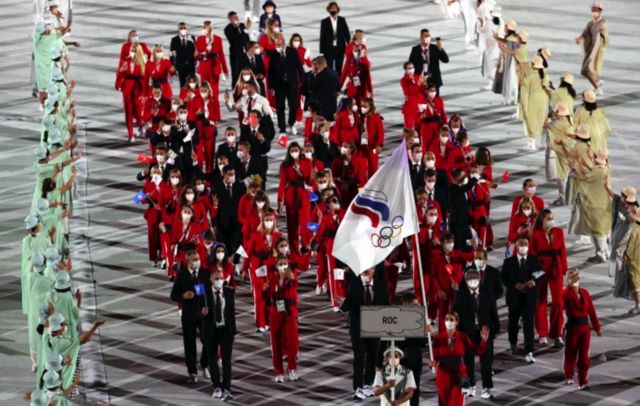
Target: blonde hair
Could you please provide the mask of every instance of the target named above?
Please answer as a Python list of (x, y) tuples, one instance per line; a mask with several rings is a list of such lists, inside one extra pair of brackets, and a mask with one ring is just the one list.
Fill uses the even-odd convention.
[(146, 56), (142, 48), (143, 47), (138, 44), (133, 44), (132, 47), (135, 47), (135, 55), (133, 61), (135, 65), (139, 66), (143, 75), (145, 74), (145, 67), (147, 60)]

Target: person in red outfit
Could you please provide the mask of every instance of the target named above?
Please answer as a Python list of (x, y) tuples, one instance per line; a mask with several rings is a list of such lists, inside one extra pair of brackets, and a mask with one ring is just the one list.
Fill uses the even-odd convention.
[[(416, 197), (419, 229), (418, 236), (418, 244), (420, 248), (420, 257), (422, 266), (425, 294), (428, 297), (431, 291), (431, 269), (432, 260), (441, 247), (442, 231), (442, 224), (437, 206), (430, 205), (427, 192), (423, 188), (419, 188), (416, 193)], [(414, 257), (413, 279), (414, 293), (420, 304), (423, 304), (421, 282), (419, 273), (420, 269), (420, 265), (418, 262), (417, 248), (414, 243), (413, 251)], [(435, 302), (428, 301), (430, 312), (430, 318), (435, 318), (437, 313), (437, 306)]]
[(170, 196), (170, 187), (162, 178), (162, 170), (155, 164), (150, 171), (150, 176), (145, 179), (143, 190), (147, 197), (143, 202), (149, 204), (144, 214), (147, 225), (148, 246), (149, 252), (149, 259), (153, 264), (154, 268), (158, 266), (158, 263), (162, 257), (160, 247), (160, 231), (159, 227), (162, 217), (162, 213), (165, 203), (166, 196)]
[(264, 286), (265, 293), (269, 298), (269, 316), (271, 324), (271, 339), (272, 359), (275, 376), (275, 382), (284, 382), (283, 358), (286, 350), (287, 360), (287, 371), (289, 380), (294, 381), (298, 379), (296, 372), (297, 366), (297, 356), (299, 336), (298, 323), (298, 282), (296, 274), (290, 266), (286, 256), (278, 256), (274, 266), (269, 267), (267, 281)]
[(208, 173), (212, 171), (213, 167), (215, 151), (215, 140), (217, 133), (217, 129), (216, 124), (219, 120), (219, 106), (213, 94), (212, 89), (206, 82), (202, 82), (198, 96), (190, 104), (191, 109), (195, 110), (194, 116), (198, 135), (199, 135), (199, 142), (196, 148), (197, 161), (202, 165), (201, 169), (203, 173)]
[[(134, 44), (126, 48), (131, 51), (123, 57), (118, 69), (116, 80), (116, 88), (122, 92), (123, 103), (125, 115), (125, 121), (128, 133), (129, 140), (132, 141), (137, 132), (139, 136), (139, 129), (142, 125), (142, 101), (145, 72), (146, 57), (141, 46)], [(136, 131), (134, 131), (134, 119), (136, 123)]]
[(424, 104), (426, 97), (426, 81), (424, 76), (420, 74), (415, 74), (415, 70), (413, 64), (410, 62), (405, 62), (403, 66), (405, 71), (405, 74), (400, 81), (401, 86), (404, 96), (404, 102), (402, 106), (402, 112), (404, 120), (404, 127), (410, 129), (417, 129), (419, 124), (418, 117), (418, 105)]
[(128, 34), (127, 42), (124, 43), (121, 47), (119, 61), (118, 65), (121, 66), (124, 60), (129, 56), (131, 52), (131, 48), (135, 46), (139, 46), (147, 59), (151, 57), (151, 52), (149, 48), (146, 43), (140, 41), (139, 37), (136, 30), (131, 30)]
[[(171, 231), (172, 250), (174, 255), (174, 264), (180, 263), (182, 267), (186, 267), (185, 257), (187, 252), (194, 251), (199, 241), (199, 235), (203, 230), (196, 220), (194, 209), (190, 206), (186, 205), (181, 208), (180, 213), (181, 219), (174, 222)], [(176, 271), (172, 269), (171, 271), (175, 273)]]
[(268, 76), (271, 52), (272, 53), (276, 51), (276, 39), (280, 34), (280, 25), (278, 20), (274, 19), (268, 19), (266, 23), (266, 29), (259, 39), (259, 45), (262, 52), (261, 53), (265, 71), (265, 90), (268, 101), (272, 108), (276, 108), (276, 102), (275, 97), (270, 90), (270, 85), (268, 82)]
[(427, 88), (426, 97), (421, 104), (418, 104), (418, 110), (421, 123), (420, 124), (420, 129), (421, 141), (425, 148), (430, 149), (432, 145), (437, 144), (438, 140), (438, 137), (441, 126), (447, 124), (448, 120), (445, 112), (443, 100), (437, 95), (437, 86), (431, 85)]
[(142, 98), (142, 108), (141, 119), (144, 125), (151, 131), (157, 131), (161, 120), (167, 117), (171, 111), (171, 106), (172, 104), (171, 99), (164, 98), (162, 95), (162, 88), (158, 85), (153, 85), (151, 89), (151, 96), (147, 98), (146, 94), (141, 94)]
[(208, 259), (205, 262), (206, 267), (212, 274), (216, 272), (221, 271), (223, 275), (223, 278), (227, 284), (232, 287), (236, 288), (236, 282), (234, 278), (234, 267), (225, 245), (224, 243), (217, 243), (209, 242), (213, 245), (211, 247), (212, 253), (205, 257), (201, 257)]
[(522, 199), (527, 198), (531, 199), (535, 207), (535, 212), (540, 212), (545, 206), (544, 200), (535, 194), (537, 186), (535, 180), (528, 178), (523, 181), (523, 195), (522, 195), (513, 200), (511, 214), (513, 215), (517, 210), (519, 206)]
[(308, 104), (303, 116), (304, 116), (304, 138), (305, 142), (309, 141), (313, 142), (315, 138), (320, 132), (320, 128), (322, 124), (326, 121), (324, 117), (321, 116), (321, 111), (322, 107), (317, 100), (311, 100)]
[(170, 188), (164, 200), (165, 203), (159, 228), (161, 232), (160, 237), (162, 255), (166, 263), (167, 275), (173, 280), (176, 274), (173, 268), (174, 258), (174, 253), (172, 241), (172, 230), (174, 226), (175, 215), (181, 194), (182, 186), (182, 176), (180, 170), (176, 169), (172, 169), (169, 173), (169, 184)]
[(509, 226), (509, 232), (507, 238), (507, 250), (512, 253), (515, 244), (519, 237), (529, 238), (531, 234), (537, 215), (533, 201), (528, 197), (521, 200), (516, 212), (511, 216)]
[(287, 230), (290, 242), (294, 253), (301, 254), (301, 246), (303, 247), (302, 251), (306, 251), (310, 237), (307, 228), (307, 224), (309, 220), (310, 207), (309, 192), (311, 190), (312, 174), (311, 161), (301, 156), (301, 148), (297, 142), (293, 142), (288, 147), (286, 156), (280, 167), (280, 181), (278, 189), (278, 212), (282, 213), (283, 204), (286, 208), (286, 212)]
[(206, 205), (200, 200), (196, 198), (195, 186), (187, 185), (182, 188), (180, 201), (177, 207), (175, 222), (180, 221), (179, 215), (180, 217), (181, 208), (185, 206), (190, 206), (194, 212), (193, 221), (203, 230), (210, 229), (210, 222), (208, 216), (209, 212)]
[(358, 106), (354, 100), (350, 98), (344, 98), (342, 101), (343, 109), (335, 115), (337, 115), (335, 123), (331, 131), (331, 140), (338, 145), (342, 145), (345, 141), (353, 144), (356, 146), (360, 146), (361, 120), (358, 110)]
[(196, 48), (195, 57), (198, 61), (197, 72), (200, 77), (201, 84), (208, 83), (211, 90), (211, 97), (215, 106), (214, 112), (213, 121), (220, 122), (219, 89), (219, 79), (226, 80), (228, 74), (228, 70), (221, 36), (213, 34), (213, 24), (209, 21), (204, 21), (202, 28), (202, 35), (197, 37), (195, 46)]
[(433, 143), (429, 151), (433, 153), (435, 157), (435, 161), (436, 169), (439, 170), (445, 171), (446, 173), (450, 173), (449, 162), (450, 162), (449, 155), (451, 154), (455, 147), (451, 141), (449, 135), (449, 127), (445, 124), (440, 130), (438, 143)]
[(356, 104), (360, 105), (365, 98), (371, 98), (373, 94), (371, 75), (371, 64), (367, 56), (367, 51), (360, 44), (355, 44), (351, 54), (346, 60), (339, 79), (339, 85), (341, 89), (346, 84), (346, 93), (348, 97), (353, 98)]
[(248, 256), (248, 260), (250, 264), (250, 275), (252, 290), (254, 301), (254, 310), (255, 320), (258, 332), (264, 333), (269, 330), (268, 322), (267, 295), (265, 285), (267, 278), (267, 268), (273, 260), (272, 257), (276, 241), (281, 237), (281, 233), (277, 230), (275, 220), (275, 215), (268, 213), (263, 216), (260, 224), (257, 229), (252, 235), (245, 249)]
[(433, 361), (429, 361), (430, 367), (436, 367), (436, 383), (438, 394), (438, 406), (461, 406), (465, 403), (461, 388), (468, 384), (468, 372), (463, 359), (464, 355), (471, 354), (479, 356), (487, 350), (489, 335), (489, 327), (485, 325), (482, 326), (480, 334), (481, 340), (478, 345), (474, 344), (466, 334), (456, 329), (460, 319), (459, 315), (455, 312), (447, 312), (445, 319), (446, 330), (442, 328), (433, 340)]
[(165, 57), (162, 45), (155, 45), (152, 55), (146, 65), (145, 72), (146, 75), (145, 80), (145, 85), (150, 87), (157, 84), (161, 86), (163, 98), (172, 99), (173, 95), (171, 85), (169, 82), (169, 77), (175, 75), (175, 69), (169, 59)]
[[(560, 348), (565, 345), (562, 339), (563, 317), (563, 308), (562, 297), (564, 276), (568, 270), (568, 265), (564, 234), (562, 229), (555, 226), (554, 215), (549, 209), (543, 209), (538, 215), (530, 238), (529, 249), (530, 254), (538, 257), (546, 276), (538, 282), (538, 297), (536, 309), (535, 327), (540, 337), (539, 341), (542, 345), (547, 343), (547, 337), (555, 340), (555, 347)], [(547, 307), (548, 289), (551, 293), (551, 303), (550, 318), (547, 317)]]
[[(243, 236), (245, 235), (244, 226), (252, 210), (254, 203), (254, 197), (259, 190), (261, 190), (262, 178), (258, 175), (248, 177), (247, 193), (241, 197), (238, 206), (238, 221), (243, 227)], [(259, 223), (260, 218), (258, 218), (257, 223), (252, 227), (250, 227), (246, 236), (247, 242), (251, 232), (255, 231)], [(266, 204), (268, 207), (269, 203), (267, 198)]]
[(384, 129), (382, 116), (378, 113), (374, 100), (370, 98), (365, 98), (361, 104), (361, 111), (364, 118), (363, 132), (361, 136), (360, 149), (362, 156), (366, 158), (368, 163), (368, 173), (370, 177), (377, 171), (379, 164), (379, 154), (381, 153), (384, 143)]
[[(498, 184), (494, 182), (493, 173), (493, 165), (494, 163), (489, 149), (485, 147), (480, 147), (476, 150), (475, 157), (475, 164), (478, 165), (482, 179), (486, 180), (487, 190), (487, 197), (485, 201), (485, 209), (488, 217), (490, 216), (491, 200), (491, 189), (497, 188)], [(484, 246), (491, 251), (493, 244), (494, 238), (492, 225), (490, 223), (486, 225), (486, 241), (484, 241)]]
[(473, 164), (470, 167), (470, 177), (478, 179), (478, 183), (471, 188), (467, 193), (470, 210), (469, 208), (470, 225), (476, 232), (483, 247), (487, 247), (487, 242), (488, 228), (490, 227), (487, 209), (487, 201), (490, 200), (490, 187), (486, 180), (481, 177), (479, 165)]
[(597, 335), (602, 337), (602, 330), (589, 292), (585, 289), (579, 287), (580, 276), (578, 269), (572, 269), (568, 274), (568, 285), (563, 292), (563, 303), (567, 318), (567, 324), (566, 345), (564, 351), (564, 363), (563, 368), (567, 385), (573, 385), (574, 368), (577, 367), (579, 389), (588, 390), (588, 371), (590, 364), (590, 345), (591, 331), (589, 323), (589, 319)]
[(355, 29), (354, 33), (350, 42), (346, 45), (345, 50), (345, 58), (343, 66), (350, 62), (350, 59), (354, 59), (354, 49), (359, 46), (361, 50), (367, 51), (365, 31), (361, 29)]
[(447, 156), (448, 162), (447, 164), (448, 170), (452, 172), (457, 169), (469, 173), (471, 165), (474, 161), (475, 158), (472, 152), (469, 135), (466, 131), (461, 131), (456, 136), (455, 141)]
[(341, 155), (335, 158), (332, 164), (331, 169), (337, 189), (340, 196), (342, 205), (347, 208), (358, 192), (358, 189), (364, 187), (368, 178), (367, 163), (362, 157), (355, 155), (355, 147), (351, 142), (343, 142), (340, 150)]
[(321, 220), (320, 225), (315, 238), (314, 247), (317, 251), (318, 264), (317, 273), (316, 294), (324, 293), (327, 289), (327, 275), (330, 294), (334, 311), (337, 311), (341, 298), (345, 295), (344, 274), (339, 271), (337, 276), (335, 270), (337, 266), (336, 259), (332, 256), (334, 239), (338, 228), (345, 214), (345, 209), (341, 208), (340, 202), (336, 196), (331, 196), (324, 202), (328, 208), (328, 212), (323, 214)]
[(315, 189), (316, 184), (315, 183), (316, 175), (324, 171), (325, 167), (324, 163), (319, 159), (317, 159), (314, 155), (315, 150), (313, 144), (309, 141), (305, 141), (303, 147), (303, 151), (302, 151), (304, 158), (305, 158), (311, 161), (312, 179), (313, 181), (311, 185)]
[(445, 316), (449, 310), (453, 302), (454, 296), (463, 277), (463, 269), (466, 263), (473, 261), (473, 251), (467, 252), (458, 250), (454, 250), (454, 244), (455, 238), (453, 234), (445, 233), (443, 237), (441, 254), (434, 256), (430, 272), (431, 280), (431, 301), (437, 304), (438, 312), (438, 321), (439, 331), (444, 331), (445, 327)]
[(189, 75), (186, 80), (186, 83), (184, 87), (180, 89), (179, 98), (183, 101), (183, 106), (187, 109), (188, 113), (188, 121), (195, 121), (196, 117), (196, 111), (193, 107), (194, 102), (199, 96), (200, 89), (197, 77), (194, 75)]

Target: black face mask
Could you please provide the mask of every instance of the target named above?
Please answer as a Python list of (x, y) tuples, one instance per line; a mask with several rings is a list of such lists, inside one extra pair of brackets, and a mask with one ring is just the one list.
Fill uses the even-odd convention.
[(595, 110), (599, 107), (597, 107), (597, 103), (593, 103), (587, 102), (585, 100), (584, 105), (585, 109), (590, 112)]
[(492, 21), (494, 24), (495, 25), (499, 25), (500, 23), (500, 18), (498, 17), (493, 17)]
[(338, 11), (336, 10), (333, 10), (329, 11), (329, 14), (333, 17), (335, 17), (338, 13)]

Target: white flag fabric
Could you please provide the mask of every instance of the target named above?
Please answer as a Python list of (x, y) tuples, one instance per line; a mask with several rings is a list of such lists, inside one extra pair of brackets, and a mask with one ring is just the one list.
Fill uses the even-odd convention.
[(350, 205), (336, 233), (333, 248), (333, 256), (346, 264), (357, 275), (383, 261), (406, 237), (418, 233), (416, 208), (411, 185), (406, 146), (402, 142), (388, 159), (369, 180)]

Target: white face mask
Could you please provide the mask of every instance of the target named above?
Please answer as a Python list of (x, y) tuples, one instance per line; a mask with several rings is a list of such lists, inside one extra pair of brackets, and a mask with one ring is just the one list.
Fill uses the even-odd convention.
[(480, 283), (479, 279), (470, 279), (466, 281), (467, 285), (470, 289), (476, 289), (478, 288)]
[(154, 184), (158, 185), (162, 180), (162, 176), (159, 174), (154, 174), (151, 179)]
[(195, 195), (192, 193), (189, 193), (185, 194), (185, 197), (188, 202), (192, 202), (194, 199)]
[(180, 35), (184, 37), (185, 36), (187, 35), (187, 29), (180, 29), (179, 32)]
[(192, 262), (192, 269), (197, 271), (198, 270), (200, 269), (201, 264), (202, 263), (198, 260)]
[(471, 178), (479, 180), (480, 178), (480, 174), (478, 173), (473, 173), (472, 175), (471, 173)]
[(196, 185), (196, 191), (201, 192), (203, 192), (205, 189), (205, 185), (203, 184), (200, 184)]
[(459, 127), (457, 128), (452, 127), (451, 129), (454, 134), (457, 134), (458, 133), (460, 129)]
[(205, 241), (204, 246), (205, 246), (207, 250), (211, 249), (211, 248), (213, 245), (213, 243), (206, 243)]
[(208, 96), (208, 92), (202, 92), (201, 90), (200, 94), (202, 98), (207, 98)]
[(309, 159), (313, 159), (313, 152), (304, 152), (304, 154), (305, 158)]
[(130, 54), (130, 58), (133, 59), (134, 59), (136, 54), (135, 52), (131, 52)]
[(277, 27), (273, 27), (273, 32), (276, 33), (280, 33), (280, 27), (276, 26)]
[(436, 216), (427, 216), (427, 223), (431, 225), (435, 224), (437, 220), (438, 217)]
[(171, 180), (170, 181), (173, 186), (177, 186), (180, 182), (180, 179), (178, 178), (173, 177), (169, 179)]
[(272, 229), (274, 225), (274, 221), (266, 221), (265, 220), (264, 225), (267, 230), (271, 230)]
[(162, 126), (162, 132), (166, 133), (170, 132), (171, 128), (171, 125), (167, 124), (166, 124)]
[(525, 216), (529, 217), (532, 213), (532, 210), (530, 209), (526, 209), (522, 210), (522, 212)]
[(354, 105), (352, 105), (351, 110), (352, 112), (356, 112), (358, 111), (358, 107), (355, 103)]
[(416, 153), (414, 156), (414, 162), (418, 163), (419, 162), (421, 161), (423, 157), (423, 153)]
[(225, 253), (223, 252), (217, 252), (216, 254), (216, 258), (218, 261), (222, 261), (224, 259), (225, 255)]
[(187, 117), (188, 117), (187, 113), (180, 113), (179, 116), (179, 120), (183, 122), (186, 122), (187, 121)]
[(289, 247), (282, 247), (278, 249), (279, 253), (282, 255), (288, 255), (289, 253)]
[(430, 42), (430, 37), (426, 37), (422, 39), (424, 45), (425, 44), (429, 44)]
[(187, 213), (182, 213), (182, 220), (185, 221), (189, 221), (191, 218), (191, 214)]
[(299, 42), (301, 41), (293, 41), (292, 43), (293, 47), (297, 49), (298, 48), (299, 48), (301, 43)]
[(368, 108), (362, 107), (361, 110), (362, 114), (367, 114), (370, 109)]
[(441, 136), (440, 138), (441, 144), (445, 144), (449, 141), (449, 137), (447, 136)]
[(291, 151), (290, 154), (291, 158), (293, 158), (295, 160), (299, 158), (300, 152), (298, 151)]
[(161, 100), (161, 95), (156, 96), (155, 94), (153, 97), (153, 98), (156, 102), (157, 101)]
[(414, 75), (415, 71), (415, 69), (407, 69), (406, 72), (407, 75), (410, 76)]
[(236, 137), (235, 135), (231, 135), (226, 137), (227, 143), (231, 144), (235, 143)]
[(360, 275), (361, 280), (363, 284), (369, 284), (371, 281), (371, 279), (369, 275), (361, 274), (363, 275)]
[(197, 84), (198, 83), (193, 82), (189, 82), (191, 83), (188, 83), (189, 88), (191, 89), (195, 89)]
[(254, 52), (256, 54), (254, 55), (259, 55), (261, 54), (261, 50), (260, 48), (256, 48)]
[(262, 201), (258, 201), (257, 203), (256, 201), (256, 207), (259, 209), (263, 209), (265, 206), (266, 202)]
[(474, 259), (474, 264), (476, 268), (476, 269), (480, 270), (484, 268), (484, 261), (480, 259)]
[(204, 28), (201, 30), (201, 34), (206, 36), (208, 33), (207, 29)]
[(573, 287), (577, 287), (575, 288), (579, 287), (579, 281), (576, 281), (570, 284)]
[(155, 55), (156, 59), (161, 59), (163, 56), (163, 52), (156, 52)]
[(236, 156), (240, 159), (242, 159), (244, 156), (244, 151), (239, 150), (239, 151), (236, 152)]
[(331, 206), (334, 210), (337, 210), (341, 208), (340, 203), (339, 203), (335, 202), (337, 203), (332, 203)]
[(431, 169), (435, 168), (435, 160), (429, 159), (430, 160), (426, 160), (425, 164), (427, 168)]
[(166, 157), (163, 155), (156, 155), (156, 159), (159, 164), (163, 164), (165, 161)]
[(536, 191), (536, 187), (530, 187), (528, 188), (527, 189), (527, 193), (530, 195), (534, 195)]
[(247, 96), (249, 93), (250, 92), (246, 89), (242, 89), (241, 93), (243, 97), (244, 96)]
[(433, 91), (427, 93), (428, 97), (432, 99), (436, 96), (436, 92), (431, 92)]
[(236, 180), (235, 176), (232, 176), (228, 178), (228, 184), (232, 184), (235, 183), (235, 178)]
[(428, 190), (432, 191), (433, 190), (435, 186), (435, 182), (426, 182), (425, 186), (429, 189)]
[[(244, 82), (248, 82), (252, 79), (251, 75), (247, 74), (243, 74), (245, 75), (242, 75), (242, 78)], [(247, 89), (242, 89), (245, 90)]]
[(454, 243), (447, 243), (443, 245), (445, 246), (444, 247), (446, 252), (451, 252), (454, 248)]
[(445, 326), (447, 330), (452, 330), (456, 328), (457, 324), (455, 321), (445, 321)]
[(323, 140), (326, 141), (329, 139), (329, 134), (330, 136), (329, 132), (325, 132), (321, 133)]
[(319, 182), (321, 183), (317, 183), (318, 187), (319, 190), (323, 190), (327, 188), (328, 186), (328, 182)]
[(547, 228), (551, 228), (555, 226), (555, 221), (553, 220), (547, 220), (545, 224)]
[(528, 252), (528, 246), (518, 246), (518, 253), (523, 256), (527, 254)]
[(342, 155), (347, 155), (348, 151), (349, 153), (349, 148), (345, 147), (341, 147), (340, 150)]
[(283, 273), (288, 269), (288, 265), (284, 264), (280, 265), (278, 265), (278, 269), (279, 273)]
[(216, 290), (218, 290), (222, 289), (224, 283), (224, 279), (217, 279), (216, 281), (215, 279), (213, 285)]

